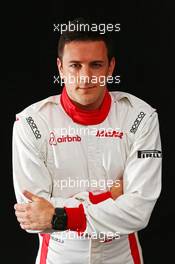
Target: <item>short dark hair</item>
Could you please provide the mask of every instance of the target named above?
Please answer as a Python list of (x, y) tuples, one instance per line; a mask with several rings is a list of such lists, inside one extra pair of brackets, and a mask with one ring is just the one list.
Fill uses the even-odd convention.
[[(62, 58), (65, 45), (65, 44), (69, 43), (73, 41), (104, 41), (105, 44), (107, 49), (107, 54), (109, 61), (109, 63), (114, 55), (112, 39), (111, 38), (109, 34), (110, 33), (100, 34), (100, 32), (97, 28), (97, 31), (93, 31), (85, 29), (84, 31), (80, 31), (76, 30), (72, 31), (73, 30), (67, 30), (62, 33), (59, 39), (58, 46), (58, 56), (61, 60)], [(70, 23), (76, 26), (78, 24), (82, 24), (87, 25), (85, 24), (91, 25), (92, 23), (90, 20), (82, 18), (78, 18), (76, 19), (70, 22)]]

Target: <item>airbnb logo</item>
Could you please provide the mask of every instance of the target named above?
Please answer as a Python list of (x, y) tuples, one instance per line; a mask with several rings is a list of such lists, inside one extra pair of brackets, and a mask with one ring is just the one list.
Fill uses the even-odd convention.
[(57, 143), (70, 142), (79, 142), (81, 141), (81, 137), (77, 136), (79, 135), (73, 136), (68, 136), (70, 135), (58, 137), (55, 136), (54, 132), (52, 132), (50, 133), (49, 144), (52, 145), (57, 145)]
[(114, 130), (112, 131), (107, 131), (103, 130), (99, 131), (98, 129), (96, 136), (97, 137), (119, 137), (121, 140), (123, 136), (123, 132)]

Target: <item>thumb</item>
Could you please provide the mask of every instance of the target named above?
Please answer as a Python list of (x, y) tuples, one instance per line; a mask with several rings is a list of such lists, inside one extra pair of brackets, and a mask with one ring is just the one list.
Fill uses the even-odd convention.
[(38, 201), (40, 197), (30, 192), (25, 190), (23, 193), (24, 196), (28, 199), (32, 201)]

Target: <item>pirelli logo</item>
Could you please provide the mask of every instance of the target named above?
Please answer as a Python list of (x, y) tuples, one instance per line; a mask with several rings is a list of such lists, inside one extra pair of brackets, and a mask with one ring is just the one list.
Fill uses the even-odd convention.
[(159, 150), (139, 150), (138, 153), (138, 158), (162, 158), (162, 152)]

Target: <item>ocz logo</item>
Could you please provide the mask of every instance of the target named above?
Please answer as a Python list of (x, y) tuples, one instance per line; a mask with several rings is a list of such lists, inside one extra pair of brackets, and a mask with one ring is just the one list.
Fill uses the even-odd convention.
[(32, 131), (36, 138), (36, 139), (40, 139), (41, 137), (40, 131), (38, 129), (32, 117), (30, 116), (26, 118), (26, 120), (30, 127)]
[(133, 124), (131, 129), (130, 130), (131, 133), (135, 134), (142, 120), (146, 114), (144, 112), (140, 112), (138, 116), (134, 122), (134, 124)]

